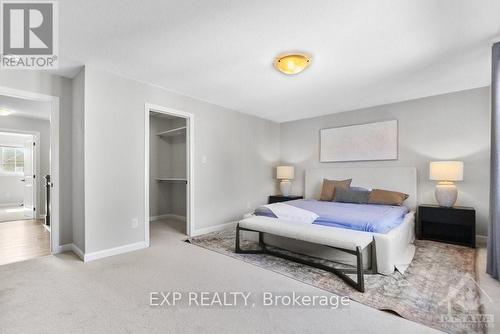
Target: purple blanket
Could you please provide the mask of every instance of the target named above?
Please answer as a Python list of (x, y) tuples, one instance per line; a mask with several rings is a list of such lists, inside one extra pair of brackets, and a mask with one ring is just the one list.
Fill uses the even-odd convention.
[[(409, 211), (408, 207), (402, 206), (375, 205), (373, 204), (357, 204), (310, 200), (294, 200), (283, 203), (316, 213), (319, 217), (315, 220), (313, 224), (345, 228), (355, 230), (379, 233), (386, 233), (403, 222), (405, 216)], [(265, 206), (261, 206), (255, 210), (254, 215), (271, 217), (276, 218), (272, 211)]]

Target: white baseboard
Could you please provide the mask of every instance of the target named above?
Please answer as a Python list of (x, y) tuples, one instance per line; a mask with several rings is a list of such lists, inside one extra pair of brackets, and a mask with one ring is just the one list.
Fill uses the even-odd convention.
[(196, 229), (190, 233), (192, 237), (201, 235), (205, 234), (222, 230), (231, 227), (236, 227), (237, 221), (233, 221), (235, 222), (231, 222), (217, 225), (204, 228)]
[(72, 251), (83, 261), (85, 261), (85, 255), (83, 251), (78, 247), (74, 244), (70, 244), (72, 245)]
[(53, 254), (59, 254), (65, 252), (72, 251), (72, 245), (74, 244), (66, 244), (62, 245), (59, 245), (57, 249), (53, 251)]
[(165, 219), (169, 218), (169, 215), (167, 214), (162, 214), (164, 215), (150, 216), (150, 222), (154, 222)]
[(487, 244), (487, 236), (485, 235), (476, 235), (476, 246), (486, 246)]
[(88, 262), (107, 257), (116, 255), (133, 251), (141, 249), (148, 247), (144, 241), (139, 242), (126, 245), (94, 252), (90, 253), (84, 253), (84, 262)]
[(162, 214), (164, 215), (151, 216), (150, 218), (150, 222), (154, 222), (167, 219), (171, 219), (180, 221), (184, 222), (186, 221), (186, 217), (184, 216), (173, 214)]
[(55, 250), (54, 254), (64, 253), (62, 252), (67, 252), (71, 251), (72, 252), (76, 255), (83, 261), (84, 261), (84, 254), (82, 250), (74, 244), (72, 243), (70, 244), (68, 244), (60, 245), (56, 251)]
[(96, 260), (102, 258), (120, 254), (141, 249), (147, 248), (146, 243), (142, 241), (135, 243), (131, 244), (117, 247), (99, 251), (85, 254), (82, 250), (73, 243), (69, 244), (65, 244), (58, 247), (58, 249), (53, 253), (56, 254), (71, 251), (77, 255), (82, 261), (87, 262)]

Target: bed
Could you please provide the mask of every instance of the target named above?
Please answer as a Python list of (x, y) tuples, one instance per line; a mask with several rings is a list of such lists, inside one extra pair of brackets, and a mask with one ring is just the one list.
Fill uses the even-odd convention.
[[(416, 169), (412, 167), (383, 167), (367, 168), (330, 168), (306, 170), (304, 193), (306, 199), (312, 200), (319, 199), (323, 179), (342, 179), (353, 178), (352, 186), (393, 190), (410, 194), (404, 204), (409, 210), (403, 217), (401, 222), (379, 233), (373, 231), (369, 229), (363, 231), (350, 229), (350, 234), (353, 238), (357, 236), (363, 237), (368, 235), (373, 237), (375, 247), (369, 247), (363, 250), (363, 268), (375, 268), (379, 274), (391, 274), (396, 269), (403, 273), (409, 265), (414, 256), (415, 248), (413, 244), (414, 238), (415, 210), (417, 199), (417, 182)], [(272, 235), (265, 235), (266, 244), (313, 256), (351, 265), (356, 265), (356, 260), (353, 256), (337, 250), (293, 239), (280, 237)], [(253, 220), (257, 219), (261, 222), (272, 224), (280, 219), (264, 216), (253, 216)], [(337, 226), (329, 226), (328, 228), (340, 233), (346, 228)], [(243, 237), (253, 238), (250, 234)], [(372, 253), (374, 248), (376, 254)]]

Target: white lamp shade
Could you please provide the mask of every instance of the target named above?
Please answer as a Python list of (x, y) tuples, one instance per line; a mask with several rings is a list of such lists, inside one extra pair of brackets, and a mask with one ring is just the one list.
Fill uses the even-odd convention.
[(430, 167), (429, 176), (430, 180), (445, 181), (463, 181), (463, 161), (437, 161), (435, 162), (430, 162)]
[(294, 167), (292, 166), (278, 166), (277, 169), (277, 179), (284, 179), (289, 180), (294, 179)]

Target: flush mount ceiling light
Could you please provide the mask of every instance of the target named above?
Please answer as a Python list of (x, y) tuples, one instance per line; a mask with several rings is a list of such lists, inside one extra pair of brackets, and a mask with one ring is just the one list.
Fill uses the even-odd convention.
[(310, 57), (304, 54), (296, 53), (292, 54), (288, 54), (282, 55), (275, 59), (274, 65), (276, 69), (285, 74), (290, 75), (297, 74), (301, 72), (309, 65), (310, 61)]
[(12, 114), (12, 112), (6, 109), (0, 108), (0, 116), (8, 116)]

